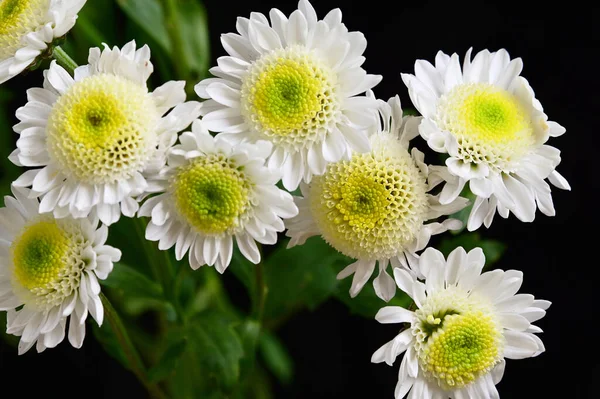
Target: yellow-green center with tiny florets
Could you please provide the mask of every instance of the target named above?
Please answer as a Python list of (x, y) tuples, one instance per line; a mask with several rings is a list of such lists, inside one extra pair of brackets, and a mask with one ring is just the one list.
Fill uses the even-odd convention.
[(180, 167), (172, 180), (172, 188), (176, 207), (183, 219), (197, 231), (206, 235), (219, 235), (225, 233), (232, 233), (239, 224), (241, 219), (249, 207), (250, 184), (242, 169), (236, 166), (234, 162), (219, 154), (210, 154), (206, 156), (195, 158), (187, 165)]
[(27, 34), (36, 31), (45, 24), (50, 2), (50, 0), (0, 0), (0, 61), (13, 57), (19, 48), (24, 47), (21, 40)]
[(145, 86), (111, 74), (100, 74), (89, 77), (77, 82), (55, 103), (49, 116), (47, 132), (49, 154), (62, 168), (63, 172), (87, 183), (109, 183), (129, 178), (133, 173), (142, 171), (146, 162), (153, 154), (157, 141), (155, 130), (159, 117), (155, 104)]
[(503, 348), (502, 330), (491, 305), (483, 298), (469, 295), (456, 287), (451, 286), (443, 290), (430, 294), (415, 313), (416, 319), (412, 326), (412, 331), (415, 338), (415, 347), (421, 369), (427, 379), (438, 384), (444, 390), (460, 389), (486, 374), (501, 360)]
[(88, 261), (82, 257), (82, 250), (91, 243), (85, 238), (82, 231), (77, 222), (65, 220), (57, 220), (47, 217), (43, 217), (25, 226), (22, 232), (16, 237), (11, 246), (12, 270), (12, 282), (15, 293), (28, 305), (39, 310), (46, 310), (54, 306), (59, 306), (65, 298), (69, 297), (79, 286), (81, 274)]
[(361, 154), (354, 154), (350, 160), (329, 164), (324, 175), (315, 177), (310, 186), (310, 206), (313, 217), (325, 240), (338, 250), (348, 256), (360, 259), (388, 259), (402, 252), (416, 237), (422, 226), (428, 206), (425, 178), (405, 148), (401, 147), (397, 139), (390, 137), (375, 144), (372, 152)]
[(253, 63), (243, 80), (241, 93), (242, 113), (248, 123), (256, 133), (266, 139), (293, 147), (302, 147), (322, 139), (335, 121), (339, 108), (336, 92), (336, 80), (333, 73), (311, 52), (299, 45), (269, 53)]
[(60, 273), (66, 266), (64, 259), (69, 247), (69, 240), (65, 233), (58, 226), (55, 222), (49, 221), (39, 223), (32, 226), (24, 232), (20, 238), (14, 243), (13, 250), (14, 270), (16, 278), (22, 286), (28, 289), (40, 288), (51, 282), (56, 280)]
[(513, 161), (520, 159), (534, 143), (534, 132), (530, 114), (527, 109), (514, 94), (487, 83), (469, 83), (457, 86), (440, 98), (437, 109), (436, 121), (440, 128), (454, 135), (458, 143), (458, 156), (466, 162), (485, 163), (493, 169), (503, 171), (509, 170)]

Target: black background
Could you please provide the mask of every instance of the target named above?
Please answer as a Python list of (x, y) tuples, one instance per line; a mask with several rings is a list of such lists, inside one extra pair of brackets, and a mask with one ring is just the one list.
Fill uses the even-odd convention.
[[(526, 276), (521, 291), (554, 302), (547, 316), (536, 324), (546, 331), (541, 336), (548, 350), (537, 358), (508, 362), (505, 375), (498, 388), (503, 398), (599, 398), (595, 384), (600, 375), (597, 325), (599, 316), (595, 275), (597, 266), (598, 144), (600, 107), (598, 10), (572, 2), (531, 4), (519, 2), (388, 1), (346, 1), (318, 0), (314, 4), (320, 19), (332, 8), (340, 7), (349, 30), (362, 31), (368, 39), (366, 71), (384, 76), (383, 82), (375, 88), (376, 96), (386, 99), (398, 93), (404, 105), (411, 105), (399, 72), (413, 73), (414, 60), (421, 58), (433, 61), (437, 50), (462, 55), (473, 45), (474, 50), (506, 48), (512, 57), (522, 57), (524, 62), (523, 76), (527, 78), (550, 118), (566, 126), (567, 134), (548, 143), (562, 150), (562, 162), (558, 169), (570, 182), (573, 191), (552, 190), (557, 216), (550, 218), (538, 213), (534, 223), (524, 224), (511, 217), (508, 221), (497, 217), (489, 230), (482, 232), (484, 236), (500, 239), (508, 244), (508, 251), (496, 267), (521, 269)], [(289, 386), (276, 388), (276, 398), (392, 398), (399, 365), (371, 364), (370, 357), (374, 350), (394, 336), (397, 327), (380, 325), (375, 321), (349, 315), (346, 308), (335, 302), (328, 302), (316, 312), (302, 312), (280, 330), (279, 335), (287, 345), (296, 363), (295, 382)], [(10, 347), (0, 344), (0, 397), (13, 397), (7, 389), (15, 389), (14, 396), (32, 397), (58, 395), (64, 398), (146, 397), (135, 378), (103, 352), (89, 333), (82, 349), (76, 351), (66, 343), (39, 356), (33, 352), (19, 358)], [(232, 2), (208, 0), (206, 4), (211, 28), (213, 59), (224, 54), (219, 41), (219, 34), (235, 30), (235, 18), (256, 11), (267, 13), (274, 6), (289, 15), (298, 4), (293, 0)], [(417, 144), (422, 150), (426, 145), (422, 142)]]

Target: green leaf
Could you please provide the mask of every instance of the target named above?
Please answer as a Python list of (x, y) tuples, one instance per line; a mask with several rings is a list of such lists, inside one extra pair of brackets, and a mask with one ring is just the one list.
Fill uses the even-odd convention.
[(448, 237), (442, 240), (438, 249), (447, 257), (452, 251), (458, 247), (463, 247), (467, 252), (477, 247), (481, 247), (486, 258), (486, 268), (498, 261), (506, 250), (506, 245), (499, 241), (491, 239), (482, 239), (478, 232), (472, 232), (470, 233), (465, 233), (452, 237)]
[(330, 265), (342, 263), (346, 258), (331, 247), (319, 237), (312, 237), (304, 245), (286, 249), (284, 242), (265, 262), (265, 279), (268, 291), (265, 307), (265, 317), (270, 319), (282, 317), (289, 313), (306, 307), (312, 311), (333, 294), (338, 284), (335, 273)]
[(139, 315), (148, 310), (157, 310), (166, 312), (167, 319), (172, 321), (176, 319), (176, 312), (172, 304), (165, 297), (161, 286), (142, 273), (123, 263), (117, 263), (107, 279), (99, 282), (104, 286), (112, 289), (114, 296), (119, 296), (119, 304), (125, 312), (131, 315)]
[(403, 292), (397, 289), (395, 297), (388, 302), (384, 301), (376, 295), (372, 283), (373, 278), (367, 282), (359, 294), (354, 298), (350, 297), (349, 292), (353, 278), (349, 277), (341, 281), (335, 294), (335, 298), (347, 306), (351, 313), (368, 318), (374, 318), (377, 312), (384, 306), (398, 306), (406, 308), (412, 303), (412, 299)]
[(171, 390), (174, 397), (179, 398), (204, 397), (226, 397), (225, 393), (231, 392), (239, 381), (240, 373), (240, 362), (244, 353), (241, 339), (235, 328), (237, 322), (235, 317), (228, 313), (213, 311), (208, 311), (198, 315), (189, 322), (185, 328), (179, 331), (174, 331), (175, 336), (170, 339), (187, 338), (187, 347), (178, 362), (170, 382)]
[(112, 0), (96, 0), (92, 1), (88, 1), (78, 16), (77, 22), (72, 31), (67, 35), (67, 39), (65, 43), (60, 46), (80, 65), (87, 64), (90, 47), (101, 47), (102, 43), (106, 43), (110, 46), (121, 44), (118, 39), (120, 30), (118, 14), (118, 9)]
[(126, 292), (126, 296), (133, 297), (155, 299), (159, 300), (164, 298), (162, 289), (159, 284), (151, 280), (143, 274), (129, 266), (122, 263), (117, 263), (106, 280), (101, 280), (100, 283), (104, 286), (119, 290)]
[(294, 365), (293, 360), (284, 346), (275, 335), (265, 332), (260, 336), (260, 353), (265, 365), (282, 384), (288, 384), (292, 382), (294, 371)]
[(255, 359), (256, 349), (261, 332), (261, 326), (259, 322), (253, 319), (249, 319), (242, 323), (237, 329), (242, 343), (244, 354), (240, 364), (240, 371), (241, 379), (245, 379), (248, 375), (252, 373), (255, 367)]
[(168, 33), (164, 23), (164, 15), (160, 0), (117, 0), (118, 4), (127, 16), (132, 20), (160, 45), (161, 47), (169, 53), (171, 52), (171, 45)]
[(169, 375), (173, 373), (179, 362), (186, 348), (188, 343), (187, 339), (183, 338), (170, 344), (165, 351), (156, 365), (148, 371), (148, 377), (149, 381), (154, 383), (159, 382), (169, 377)]
[(209, 69), (211, 60), (210, 55), (210, 38), (209, 34), (207, 13), (201, 1), (195, 0), (181, 0), (177, 2), (177, 27), (180, 31), (180, 37), (184, 38), (182, 45), (182, 54), (177, 54), (184, 57), (184, 61), (188, 67), (189, 71), (189, 75), (184, 77), (188, 81), (198, 81), (205, 77)]
[(486, 259), (486, 268), (495, 263), (499, 261), (502, 256), (507, 248), (506, 244), (496, 240), (488, 239), (480, 241), (479, 245), (482, 249), (485, 255)]

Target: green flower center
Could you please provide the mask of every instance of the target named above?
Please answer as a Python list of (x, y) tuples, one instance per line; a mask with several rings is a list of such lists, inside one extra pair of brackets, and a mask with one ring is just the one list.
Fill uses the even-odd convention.
[(310, 203), (312, 214), (324, 238), (339, 251), (348, 256), (360, 259), (386, 259), (395, 255), (415, 239), (422, 226), (428, 204), (425, 179), (406, 150), (399, 145), (398, 140), (390, 138), (374, 144), (372, 153), (354, 154), (350, 160), (329, 164), (324, 175), (313, 178), (310, 188)]
[(500, 354), (498, 328), (489, 315), (477, 311), (464, 314), (451, 314), (444, 317), (442, 326), (437, 329), (430, 338), (420, 357), (421, 368), (428, 374), (437, 380), (442, 387), (460, 388), (472, 382), (490, 370), (498, 361)]
[(75, 83), (54, 105), (48, 121), (48, 146), (51, 157), (59, 163), (65, 171), (83, 181), (95, 183), (109, 183), (130, 177), (134, 172), (142, 170), (147, 160), (153, 153), (157, 140), (154, 130), (159, 117), (154, 102), (144, 86), (114, 75), (102, 74), (92, 76)]
[(206, 235), (220, 235), (224, 233), (232, 233), (240, 224), (241, 219), (249, 208), (250, 185), (242, 169), (237, 167), (233, 161), (229, 160), (222, 155), (212, 154), (196, 158), (188, 165), (181, 167), (173, 179), (172, 184), (176, 208), (186, 222), (199, 232)]
[(66, 266), (64, 259), (69, 247), (69, 242), (68, 238), (55, 222), (41, 222), (30, 227), (25, 231), (19, 239), (14, 242), (13, 251), (13, 258), (15, 269), (15, 277), (22, 286), (28, 289), (41, 288), (45, 287), (49, 283), (54, 282), (59, 277), (60, 273)]
[(421, 368), (426, 378), (437, 383), (444, 391), (462, 388), (489, 372), (502, 358), (503, 348), (502, 330), (495, 316), (493, 307), (484, 299), (464, 292), (454, 286), (450, 286), (429, 296), (415, 313), (417, 319), (412, 326), (412, 332), (415, 337), (415, 347)]
[(23, 46), (21, 42), (22, 37), (29, 33), (34, 32), (44, 25), (50, 2), (49, 0), (0, 0), (0, 62), (14, 56), (16, 51)]
[(38, 309), (43, 310), (59, 305), (79, 287), (80, 276), (88, 261), (81, 256), (83, 249), (90, 244), (83, 236), (78, 223), (44, 217), (25, 227), (21, 233), (13, 242), (11, 248), (12, 265), (13, 265), (12, 282), (14, 290), (25, 303)]
[(296, 46), (275, 51), (264, 56), (252, 65), (243, 80), (241, 97), (242, 101), (242, 112), (246, 120), (258, 134), (277, 143), (283, 143), (293, 146), (301, 146), (322, 139), (329, 124), (334, 123), (338, 108), (335, 92), (335, 80), (332, 72), (307, 50), (301, 47)]
[(505, 170), (510, 167), (510, 162), (523, 156), (534, 143), (534, 132), (530, 116), (527, 110), (513, 94), (489, 84), (479, 83), (472, 83), (457, 86), (441, 98), (438, 107), (437, 124), (444, 130), (451, 132), (457, 139), (459, 146), (459, 156), (468, 162), (485, 162), (494, 169)]

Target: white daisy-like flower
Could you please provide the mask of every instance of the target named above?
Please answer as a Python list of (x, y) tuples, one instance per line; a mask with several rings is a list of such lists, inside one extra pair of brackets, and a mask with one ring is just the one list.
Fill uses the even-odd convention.
[(189, 250), (189, 264), (194, 270), (206, 264), (215, 267), (221, 274), (225, 271), (232, 258), (234, 238), (242, 254), (253, 263), (259, 263), (261, 255), (256, 243), (273, 244), (277, 242), (277, 232), (283, 231), (284, 224), (281, 218), (288, 218), (296, 215), (298, 211), (290, 194), (276, 186), (281, 174), (266, 168), (265, 159), (271, 151), (271, 143), (264, 141), (231, 145), (219, 136), (212, 137), (199, 119), (192, 126), (192, 132), (184, 132), (179, 139), (181, 143), (173, 147), (168, 156), (167, 164), (153, 183), (154, 189), (162, 194), (148, 199), (140, 208), (139, 216), (152, 216), (146, 231), (146, 239), (159, 242), (159, 249), (166, 250), (175, 245), (176, 259), (181, 260)]
[(362, 56), (367, 44), (362, 32), (349, 32), (342, 20), (340, 9), (333, 10), (322, 20), (318, 20), (315, 10), (307, 0), (300, 0), (298, 8), (288, 18), (280, 11), (273, 8), (269, 14), (270, 20), (261, 13), (252, 13), (249, 19), (237, 18), (237, 34), (229, 33), (222, 36), (221, 41), (229, 56), (219, 57), (218, 66), (211, 69), (211, 73), (217, 77), (204, 80), (195, 87), (199, 96), (208, 100), (203, 103), (203, 121), (209, 130), (223, 133), (225, 138), (233, 143), (248, 141), (266, 140), (274, 145), (268, 161), (269, 167), (282, 170), (283, 185), (289, 190), (295, 190), (302, 179), (308, 183), (312, 176), (323, 174), (327, 162), (337, 162), (352, 149), (360, 152), (369, 151), (369, 142), (364, 130), (376, 123), (372, 112), (376, 107), (375, 100), (360, 95), (380, 82), (381, 76), (369, 75), (360, 67), (366, 59)]
[(449, 255), (447, 261), (439, 251), (429, 247), (420, 257), (420, 266), (425, 279), (424, 284), (402, 269), (394, 270), (395, 280), (399, 288), (413, 299), (417, 309), (413, 311), (392, 306), (382, 308), (375, 317), (381, 323), (406, 323), (406, 328), (391, 341), (380, 348), (372, 355), (372, 362), (393, 364), (398, 355), (405, 352), (399, 371), (399, 379), (395, 392), (395, 399), (401, 399), (410, 391), (409, 398), (434, 399), (500, 398), (495, 386), (501, 380), (505, 366), (505, 359), (520, 359), (536, 356), (545, 350), (543, 343), (535, 334), (543, 331), (532, 323), (543, 317), (551, 302), (536, 299), (530, 294), (515, 294), (521, 286), (523, 277), (522, 272), (514, 270), (497, 270), (481, 273), (485, 260), (482, 249), (476, 248), (468, 253), (460, 246)]
[(288, 247), (303, 244), (309, 236), (320, 235), (338, 251), (357, 260), (338, 274), (339, 280), (354, 274), (350, 292), (352, 298), (357, 295), (371, 276), (379, 260), (379, 275), (373, 281), (375, 291), (380, 298), (389, 301), (395, 294), (396, 288), (393, 280), (386, 271), (390, 262), (393, 268), (403, 267), (420, 277), (417, 252), (426, 247), (432, 235), (441, 233), (449, 229), (458, 229), (462, 225), (458, 220), (448, 219), (441, 223), (436, 222), (424, 224), (429, 220), (454, 213), (467, 205), (467, 199), (457, 197), (450, 204), (440, 205), (438, 197), (427, 192), (441, 182), (440, 178), (429, 179), (429, 168), (424, 162), (424, 154), (415, 148), (409, 153), (409, 141), (417, 135), (420, 118), (409, 116), (403, 117), (399, 97), (394, 97), (387, 102), (379, 101), (379, 110), (383, 123), (370, 134), (371, 152), (353, 153), (349, 159), (329, 164), (323, 175), (314, 177), (310, 185), (301, 184), (303, 197), (295, 197), (299, 210), (299, 215), (286, 222), (287, 234), (291, 238)]
[(131, 218), (140, 208), (135, 198), (144, 192), (148, 184), (144, 175), (154, 173), (164, 165), (166, 150), (176, 142), (178, 132), (186, 128), (199, 114), (200, 102), (185, 102), (184, 82), (168, 82), (152, 92), (148, 91), (146, 81), (153, 70), (149, 48), (145, 46), (137, 50), (133, 41), (121, 48), (90, 49), (89, 64), (76, 69), (74, 79), (54, 61), (45, 73), (44, 88), (28, 89), (28, 103), (15, 113), (20, 121), (13, 129), (20, 134), (16, 149), (10, 156), (11, 161), (20, 166), (38, 168), (26, 172), (13, 183), (20, 187), (32, 186), (32, 195), (41, 196), (40, 213), (52, 212), (57, 219), (70, 215), (77, 218), (97, 215), (107, 226), (117, 221), (122, 213)]
[(103, 306), (99, 297), (100, 291), (99, 279), (106, 279), (113, 268), (113, 263), (120, 260), (121, 251), (105, 244), (109, 229), (104, 225), (98, 228), (98, 221), (87, 218), (75, 219), (71, 218), (55, 219), (50, 215), (38, 214), (38, 199), (28, 198), (29, 190), (12, 186), (14, 197), (5, 197), (6, 207), (0, 210), (0, 310), (7, 311), (7, 333), (21, 337), (18, 348), (19, 354), (26, 353), (35, 343), (38, 352), (54, 347), (64, 340), (67, 319), (69, 319), (68, 338), (73, 347), (81, 348), (85, 335), (85, 321), (89, 313), (100, 326), (103, 321)]
[(39, 55), (47, 49), (49, 44), (56, 38), (64, 36), (75, 24), (78, 13), (86, 2), (86, 0), (0, 0), (0, 84), (19, 74), (33, 63)]
[(447, 168), (440, 171), (447, 182), (440, 198), (441, 203), (451, 202), (461, 191), (468, 181), (471, 190), (477, 197), (470, 214), (467, 228), (474, 231), (484, 223), (486, 227), (490, 226), (496, 211), (505, 219), (511, 211), (520, 221), (531, 222), (535, 219), (536, 204), (545, 215), (555, 215), (550, 188), (545, 179), (561, 189), (570, 189), (566, 180), (555, 170), (560, 161), (560, 151), (545, 144), (548, 138), (562, 135), (566, 130), (557, 123), (549, 121), (526, 79), (521, 77), (522, 61), (518, 58), (511, 61), (508, 53), (504, 50), (492, 53), (486, 50), (479, 52), (471, 61), (471, 48), (466, 55), (462, 71), (457, 54), (449, 56), (441, 52), (436, 55), (435, 66), (424, 60), (418, 60), (415, 65), (415, 75), (401, 74), (414, 104), (424, 117), (419, 129), (422, 136), (434, 151), (450, 154), (446, 161)]

